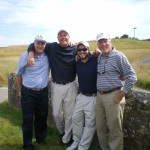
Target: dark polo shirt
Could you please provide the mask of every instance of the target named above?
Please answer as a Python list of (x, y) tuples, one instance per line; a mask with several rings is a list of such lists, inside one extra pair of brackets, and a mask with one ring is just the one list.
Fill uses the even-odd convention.
[(76, 71), (78, 76), (79, 88), (80, 92), (83, 93), (90, 93), (88, 94), (96, 93), (97, 91), (96, 85), (97, 75), (97, 57), (94, 57), (94, 56), (90, 54), (89, 60), (85, 63), (84, 63), (79, 60), (76, 64)]

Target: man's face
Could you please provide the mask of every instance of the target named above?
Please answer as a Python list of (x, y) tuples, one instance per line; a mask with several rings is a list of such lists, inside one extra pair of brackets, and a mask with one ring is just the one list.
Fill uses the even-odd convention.
[(34, 42), (35, 50), (35, 51), (37, 55), (41, 55), (46, 46), (46, 43), (44, 42)]
[(86, 59), (88, 57), (89, 53), (88, 47), (87, 49), (83, 44), (82, 46), (82, 44), (78, 46), (77, 49), (77, 55), (78, 55), (80, 59)]
[(97, 42), (98, 47), (104, 55), (108, 55), (112, 49), (112, 44), (110, 39), (102, 39)]
[(67, 47), (69, 43), (70, 37), (68, 34), (69, 33), (64, 32), (60, 32), (57, 37), (59, 42), (60, 46), (65, 47)]

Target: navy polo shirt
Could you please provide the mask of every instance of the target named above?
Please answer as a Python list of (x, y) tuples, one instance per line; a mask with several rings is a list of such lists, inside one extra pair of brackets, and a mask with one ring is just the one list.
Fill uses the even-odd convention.
[[(66, 47), (62, 47), (56, 42), (52, 42), (54, 43), (47, 43), (45, 50), (44, 50), (48, 57), (51, 68), (51, 73), (53, 81), (59, 84), (66, 84), (66, 83), (74, 81), (76, 77), (75, 58), (76, 50), (76, 46), (69, 47), (71, 46)], [(34, 45), (33, 43), (29, 45), (28, 51), (34, 50)]]
[(96, 93), (97, 91), (96, 85), (97, 77), (97, 57), (94, 57), (94, 56), (90, 54), (89, 59), (86, 63), (84, 63), (79, 60), (76, 64), (76, 71), (78, 76), (79, 88), (80, 92), (84, 93), (93, 94), (91, 93)]

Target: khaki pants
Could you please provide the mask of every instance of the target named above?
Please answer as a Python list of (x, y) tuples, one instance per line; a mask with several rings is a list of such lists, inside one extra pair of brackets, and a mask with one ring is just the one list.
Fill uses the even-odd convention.
[(52, 106), (53, 114), (56, 126), (58, 129), (60, 134), (64, 134), (64, 136), (62, 138), (62, 142), (64, 143), (68, 143), (70, 140), (72, 132), (72, 116), (75, 104), (75, 101), (77, 94), (78, 89), (77, 84), (75, 81), (72, 82), (65, 85), (57, 84), (53, 82), (52, 81), (51, 88)]
[(123, 133), (122, 129), (123, 119), (123, 115), (125, 102), (125, 98), (122, 99), (120, 103), (117, 103), (114, 98), (115, 94), (116, 91), (106, 94), (101, 94), (98, 92), (97, 91), (96, 109), (96, 126), (98, 138), (101, 146), (102, 150), (123, 150)]

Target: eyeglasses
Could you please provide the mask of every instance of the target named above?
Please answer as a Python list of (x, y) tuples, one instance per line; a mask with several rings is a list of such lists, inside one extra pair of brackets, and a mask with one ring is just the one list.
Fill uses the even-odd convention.
[(106, 70), (105, 66), (106, 67), (105, 65), (107, 64), (107, 61), (108, 57), (106, 57), (105, 62), (102, 63), (101, 60), (102, 62), (102, 57), (101, 55), (98, 61), (98, 66), (100, 64), (104, 65), (102, 66), (104, 67), (99, 69), (101, 70), (96, 73), (99, 75), (107, 73), (106, 72), (105, 68)]
[(87, 48), (78, 48), (77, 51), (79, 52), (83, 51), (87, 51)]

